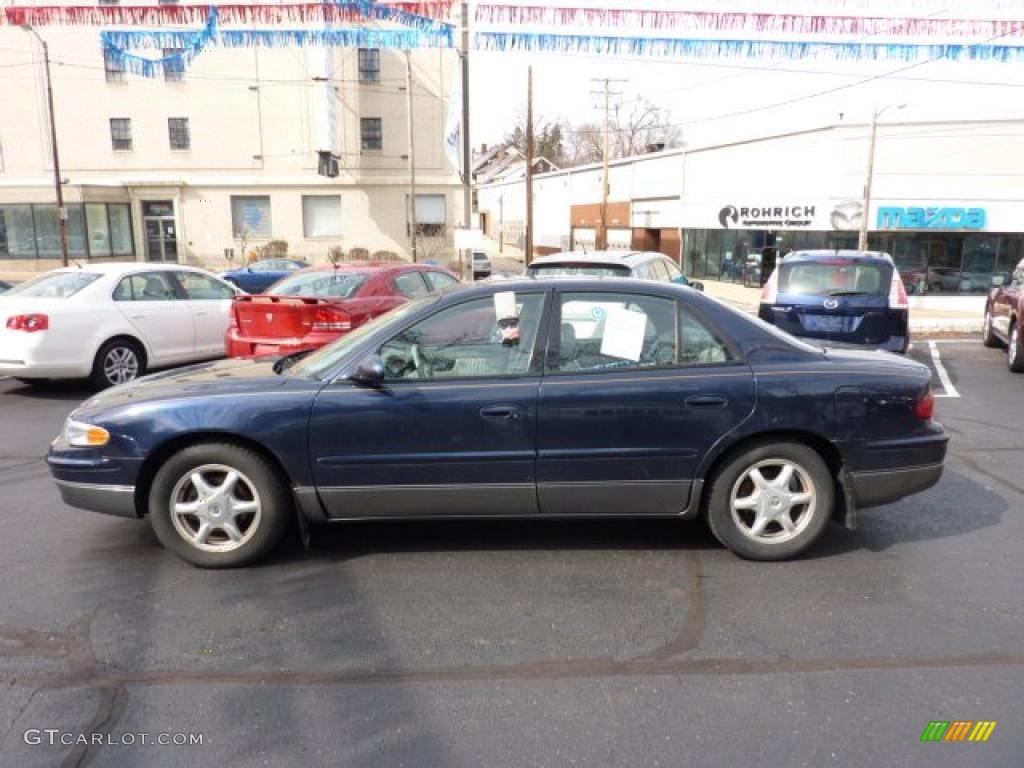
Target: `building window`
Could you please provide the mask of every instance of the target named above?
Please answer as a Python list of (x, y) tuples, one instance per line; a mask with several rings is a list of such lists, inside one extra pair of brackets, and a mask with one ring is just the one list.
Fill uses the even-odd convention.
[(184, 61), (178, 56), (183, 53), (183, 49), (177, 48), (162, 48), (164, 80), (174, 82), (182, 80), (184, 72)]
[(123, 82), (125, 79), (124, 59), (112, 55), (108, 52), (104, 52), (104, 63), (105, 77), (107, 82)]
[[(86, 203), (68, 205), (68, 238), (69, 254), (75, 257), (96, 256), (131, 256), (133, 251), (129, 204)], [(0, 205), (0, 258), (57, 258), (61, 255), (59, 223), (55, 206), (51, 204), (27, 205)]]
[(364, 150), (382, 150), (382, 118), (370, 117), (372, 118), (361, 118), (361, 148)]
[(133, 146), (131, 128), (131, 120), (128, 118), (110, 118), (110, 127), (112, 146), (113, 150), (131, 150)]
[(339, 195), (302, 196), (303, 228), (304, 236), (308, 238), (323, 237), (337, 237), (342, 234), (341, 221), (341, 200)]
[(189, 122), (188, 118), (168, 118), (168, 125), (170, 149), (175, 150), (190, 150), (190, 139)]
[(360, 48), (358, 51), (358, 61), (359, 81), (362, 83), (376, 83), (380, 81), (380, 49)]
[(272, 233), (270, 200), (269, 196), (231, 196), (232, 229), (234, 238), (270, 238)]
[(416, 195), (416, 214), (417, 232), (422, 235), (431, 236), (444, 236), (446, 232), (447, 213), (446, 208), (446, 197), (442, 195)]

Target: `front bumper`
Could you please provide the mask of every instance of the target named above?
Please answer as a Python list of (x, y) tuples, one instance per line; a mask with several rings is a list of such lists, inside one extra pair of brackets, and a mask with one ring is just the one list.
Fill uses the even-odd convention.
[(57, 479), (56, 482), (63, 501), (70, 506), (86, 510), (133, 518), (137, 517), (135, 502), (135, 486), (107, 485), (75, 482)]
[(943, 463), (929, 465), (878, 471), (850, 472), (848, 476), (849, 487), (857, 508), (869, 507), (894, 502), (905, 497), (925, 490), (935, 485), (942, 475)]

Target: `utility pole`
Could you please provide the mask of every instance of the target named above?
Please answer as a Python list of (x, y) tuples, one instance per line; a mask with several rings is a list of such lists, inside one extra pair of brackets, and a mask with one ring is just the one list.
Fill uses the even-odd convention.
[(864, 190), (863, 207), (858, 242), (858, 251), (867, 251), (868, 241), (867, 233), (868, 229), (869, 212), (872, 190), (877, 127), (879, 117), (890, 108), (900, 110), (904, 108), (906, 104), (894, 104), (873, 111), (870, 133), (868, 161)]
[(57, 213), (60, 237), (62, 264), (66, 268), (69, 264), (69, 257), (67, 219), (67, 212), (64, 204), (55, 119), (54, 107), (50, 68), (50, 63), (47, 43), (31, 25), (23, 24), (21, 29), (34, 35), (41, 45), (43, 54), (52, 150)]
[[(471, 152), (469, 95), (470, 87), (469, 50), (470, 35), (469, 30), (470, 17), (468, 0), (461, 2), (461, 46), (462, 118), (463, 192), (463, 227), (468, 231), (472, 226), (472, 157)], [(460, 253), (460, 265), (461, 277), (467, 277), (467, 265), (471, 260), (471, 252), (464, 248)]]
[(529, 266), (533, 258), (533, 241), (534, 237), (533, 220), (533, 149), (534, 142), (533, 127), (532, 71), (532, 66), (528, 66), (527, 122), (526, 127), (526, 229), (524, 261), (524, 265)]
[(624, 82), (620, 80), (613, 80), (609, 78), (593, 78), (592, 82), (603, 83), (604, 111), (603, 141), (602, 154), (602, 190), (600, 212), (600, 229), (595, 240), (595, 248), (600, 251), (608, 248), (608, 210), (609, 184), (609, 160), (610, 148), (609, 144), (610, 122), (610, 96), (621, 94), (610, 92), (610, 82)]
[(413, 82), (411, 52), (407, 49), (405, 53), (406, 63), (406, 85), (408, 105), (407, 110), (407, 128), (409, 147), (409, 199), (408, 214), (411, 230), (411, 250), (413, 264), (418, 261), (417, 239), (416, 196), (416, 179), (415, 156), (414, 127)]

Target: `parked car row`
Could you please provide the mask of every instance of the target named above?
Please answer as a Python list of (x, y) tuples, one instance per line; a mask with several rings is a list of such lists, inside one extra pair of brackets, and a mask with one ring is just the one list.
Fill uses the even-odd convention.
[(1017, 373), (1024, 372), (1024, 344), (1022, 340), (1020, 327), (1024, 314), (1024, 259), (1017, 264), (1008, 282), (997, 286), (991, 290), (986, 302), (982, 338), (985, 347), (1006, 346), (1007, 364), (1010, 371)]

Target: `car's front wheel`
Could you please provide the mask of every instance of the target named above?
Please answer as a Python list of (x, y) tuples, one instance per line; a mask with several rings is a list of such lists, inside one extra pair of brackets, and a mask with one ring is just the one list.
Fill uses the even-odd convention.
[(994, 332), (992, 325), (992, 320), (990, 311), (986, 309), (984, 317), (982, 339), (984, 347), (993, 348), (998, 347), (1000, 343)]
[(833, 502), (833, 482), (828, 467), (816, 451), (801, 443), (781, 442), (755, 444), (741, 451), (723, 466), (713, 480), (707, 510), (711, 531), (720, 542), (739, 556), (755, 560), (781, 560), (795, 556), (811, 545), (823, 532), (831, 515)]
[(145, 372), (145, 360), (141, 345), (129, 339), (112, 339), (104, 344), (95, 356), (90, 381), (96, 389), (104, 389), (108, 387), (133, 381)]
[(1020, 334), (1020, 322), (1014, 322), (1011, 327), (1009, 337), (1007, 349), (1007, 364), (1010, 371), (1016, 373), (1024, 372), (1024, 348), (1022, 348), (1022, 340)]
[(201, 567), (222, 568), (246, 565), (266, 555), (279, 541), (286, 529), (292, 506), (287, 483), (273, 465), (256, 452), (232, 444), (200, 444), (183, 449), (166, 461), (154, 477), (149, 500), (149, 511), (154, 531), (162, 544), (190, 563)]

